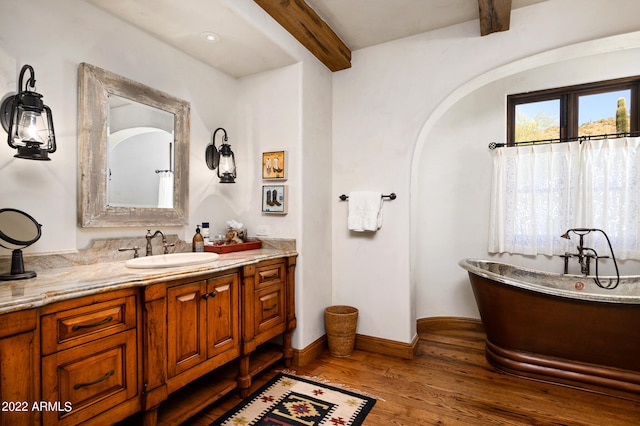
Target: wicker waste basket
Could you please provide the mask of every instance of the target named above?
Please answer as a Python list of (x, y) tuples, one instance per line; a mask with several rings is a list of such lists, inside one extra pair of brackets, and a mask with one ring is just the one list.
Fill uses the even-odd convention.
[(353, 351), (355, 343), (357, 321), (358, 315), (358, 310), (354, 307), (339, 305), (327, 307), (325, 310), (325, 325), (328, 342), (329, 350), (332, 356), (337, 357), (347, 357), (351, 355)]

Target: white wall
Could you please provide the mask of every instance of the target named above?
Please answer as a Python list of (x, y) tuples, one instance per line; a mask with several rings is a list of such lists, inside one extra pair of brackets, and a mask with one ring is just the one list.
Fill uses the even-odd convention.
[[(215, 211), (201, 204), (203, 194), (222, 190), (214, 181), (213, 173), (205, 166), (204, 153), (213, 129), (220, 125), (228, 129), (232, 145), (238, 132), (235, 102), (239, 88), (236, 80), (203, 64), (81, 0), (33, 1), (4, 1), (0, 18), (0, 94), (16, 93), (18, 75), (23, 64), (33, 65), (37, 79), (36, 90), (43, 95), (44, 102), (52, 108), (58, 148), (48, 163), (13, 159), (14, 151), (5, 143), (0, 143), (0, 206), (17, 208), (28, 212), (43, 225), (43, 238), (25, 251), (40, 252), (75, 250), (86, 246), (91, 239), (115, 236), (142, 236), (147, 232), (144, 228), (86, 229), (77, 227), (77, 65), (82, 62), (87, 62), (189, 101), (191, 105), (190, 185), (191, 189), (190, 226), (164, 230), (190, 239), (197, 223), (215, 215)], [(241, 146), (233, 146), (237, 151), (241, 169), (251, 169)], [(1, 130), (3, 140), (7, 133)]]
[(298, 323), (294, 341), (299, 333), (299, 347), (304, 347), (325, 334), (324, 323), (324, 308), (332, 304), (332, 264), (331, 237), (332, 222), (331, 207), (335, 195), (332, 191), (332, 151), (331, 147), (332, 125), (332, 94), (331, 73), (316, 61), (310, 61), (304, 64), (301, 79), (303, 90), (301, 94), (302, 115), (301, 120), (301, 144), (298, 169), (301, 177), (301, 185), (299, 198), (301, 217), (298, 230), (298, 248), (302, 254), (298, 261), (298, 273), (305, 286), (297, 286), (296, 305), (305, 315)]
[[(397, 192), (398, 200), (384, 204), (384, 227), (372, 237), (363, 237), (346, 232), (346, 207), (338, 203), (334, 204), (334, 237), (333, 246), (334, 302), (356, 305), (362, 313), (359, 333), (408, 342), (415, 332), (415, 319), (437, 315), (478, 316), (472, 294), (457, 263), (461, 258), (475, 256), (486, 257), (486, 226), (490, 164), (486, 147), (491, 140), (503, 141), (505, 133), (505, 87), (489, 88), (468, 99), (462, 99), (473, 91), (500, 78), (501, 67), (518, 60), (526, 64), (529, 57), (564, 46), (636, 30), (640, 4), (631, 0), (616, 1), (614, 9), (607, 0), (590, 0), (588, 9), (580, 0), (553, 0), (513, 11), (510, 31), (480, 37), (477, 21), (419, 35), (354, 52), (352, 69), (334, 73), (334, 194), (362, 188)], [(554, 86), (558, 78), (541, 82), (534, 78), (530, 84)], [(596, 70), (608, 69), (605, 64), (598, 64), (589, 77), (603, 75)], [(522, 75), (521, 87), (528, 87), (528, 75)], [(486, 75), (472, 89), (466, 84)], [(575, 70), (562, 70), (560, 75), (575, 75)], [(529, 67), (541, 65), (534, 60)]]

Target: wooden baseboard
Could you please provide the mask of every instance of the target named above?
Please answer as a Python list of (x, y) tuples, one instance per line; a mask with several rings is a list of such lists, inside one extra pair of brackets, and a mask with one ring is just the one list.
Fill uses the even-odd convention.
[(357, 334), (356, 337), (355, 347), (356, 349), (370, 352), (393, 356), (405, 359), (413, 359), (418, 349), (419, 339), (418, 335), (414, 336), (413, 340), (409, 343), (400, 342), (381, 338)]
[[(394, 356), (405, 359), (411, 359), (414, 357), (418, 347), (419, 339), (417, 334), (410, 343), (406, 343), (368, 336), (356, 334), (355, 349), (370, 352)], [(303, 349), (294, 349), (292, 364), (296, 366), (303, 366), (308, 363), (319, 357), (328, 346), (326, 334), (324, 335)]]
[(294, 349), (293, 354), (292, 364), (296, 366), (303, 366), (312, 361), (320, 356), (327, 346), (327, 342), (326, 335), (322, 335), (322, 336), (303, 349)]
[[(417, 351), (419, 343), (419, 335), (414, 336), (413, 340), (409, 343), (400, 342), (381, 338), (357, 334), (355, 344), (355, 349), (376, 353), (393, 356), (405, 359), (413, 359)], [(467, 329), (473, 331), (485, 332), (482, 323), (479, 319), (471, 318), (442, 316), (417, 319), (417, 332), (426, 332), (435, 330), (458, 329)], [(303, 349), (294, 349), (292, 364), (296, 366), (303, 366), (320, 356), (327, 347), (327, 337), (325, 334)]]
[(440, 316), (442, 317), (431, 317), (419, 319), (417, 321), (417, 332), (426, 332), (435, 330), (460, 329), (467, 329), (473, 331), (477, 331), (484, 332), (484, 328), (480, 319), (460, 317)]

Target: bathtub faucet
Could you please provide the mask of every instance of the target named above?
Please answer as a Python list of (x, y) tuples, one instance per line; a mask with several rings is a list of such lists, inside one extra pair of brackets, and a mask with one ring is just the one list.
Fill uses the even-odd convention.
[[(620, 277), (616, 259), (613, 250), (609, 237), (603, 230), (595, 228), (573, 228), (566, 231), (560, 238), (570, 239), (569, 235), (571, 232), (579, 236), (579, 241), (577, 247), (578, 254), (565, 253), (564, 258), (564, 273), (568, 274), (568, 259), (571, 257), (577, 257), (581, 268), (581, 273), (586, 276), (590, 274), (590, 263), (591, 259), (595, 259), (595, 274), (594, 281), (599, 287), (607, 289), (613, 289), (618, 286)], [(598, 267), (598, 263), (599, 259), (609, 258), (609, 256), (599, 256), (594, 248), (584, 247), (584, 236), (592, 232), (599, 232), (604, 235), (608, 245), (616, 272), (616, 280), (610, 279), (608, 284), (604, 284), (600, 281)]]
[(573, 228), (566, 231), (560, 238), (570, 239), (569, 233), (572, 232), (580, 237), (577, 247), (578, 254), (565, 253), (562, 257), (565, 259), (564, 272), (566, 275), (568, 272), (568, 259), (572, 257), (577, 257), (580, 267), (581, 274), (586, 275), (590, 275), (590, 262), (592, 257), (597, 257), (597, 253), (593, 249), (584, 246), (584, 236), (595, 230), (596, 229), (580, 228)]

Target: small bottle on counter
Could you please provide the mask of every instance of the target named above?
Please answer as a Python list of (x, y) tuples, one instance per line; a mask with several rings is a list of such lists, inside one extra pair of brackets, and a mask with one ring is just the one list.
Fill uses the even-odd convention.
[(202, 236), (204, 240), (204, 244), (207, 245), (210, 243), (209, 223), (207, 222), (203, 222), (202, 225)]
[(203, 252), (204, 250), (204, 239), (201, 233), (200, 227), (197, 225), (196, 229), (196, 233), (193, 238), (192, 241), (192, 251), (195, 252)]

